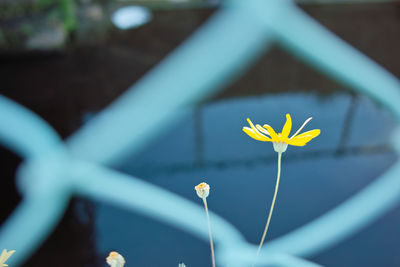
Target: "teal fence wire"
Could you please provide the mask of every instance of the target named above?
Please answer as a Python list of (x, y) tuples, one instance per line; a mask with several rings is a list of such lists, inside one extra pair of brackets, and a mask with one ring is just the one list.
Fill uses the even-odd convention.
[[(382, 104), (400, 120), (400, 83), (398, 79), (368, 58), (325, 29), (289, 0), (229, 0), (191, 37), (114, 102), (64, 142), (44, 120), (20, 105), (4, 97), (0, 97), (0, 140), (2, 145), (20, 155), (24, 160), (17, 172), (17, 186), (24, 198), (0, 230), (0, 247), (18, 250), (9, 260), (9, 266), (20, 266), (41, 244), (53, 229), (61, 217), (71, 196), (76, 195), (109, 202), (183, 229), (208, 243), (208, 233), (204, 223), (204, 212), (201, 207), (174, 194), (131, 176), (114, 171), (109, 167), (125, 157), (127, 153), (131, 155), (150, 142), (170, 124), (180, 117), (180, 108), (190, 105), (217, 92), (234, 80), (238, 73), (245, 71), (261, 53), (265, 53), (272, 42), (276, 42), (318, 70), (358, 92), (369, 96)], [(260, 257), (255, 259), (256, 245), (248, 243), (237, 229), (217, 214), (211, 213), (216, 252), (217, 264), (227, 266), (249, 266), (253, 263), (266, 266), (320, 266), (305, 259), (327, 249), (367, 226), (399, 202), (400, 194), (400, 163), (396, 163), (380, 177), (356, 195), (331, 211), (304, 226), (264, 245)], [(400, 131), (396, 130), (392, 142), (396, 151), (400, 151)]]

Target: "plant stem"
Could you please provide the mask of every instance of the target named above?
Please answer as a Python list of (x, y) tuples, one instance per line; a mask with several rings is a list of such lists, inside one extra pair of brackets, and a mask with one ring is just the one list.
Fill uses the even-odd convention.
[(281, 169), (281, 160), (282, 152), (279, 152), (278, 155), (278, 168), (277, 177), (274, 195), (273, 198), (269, 213), (266, 225), (257, 251), (257, 256), (259, 255), (260, 251), (265, 239), (270, 222), (274, 208), (275, 203), (278, 190), (279, 186)]
[(203, 200), (206, 213), (207, 221), (208, 225), (208, 229), (210, 242), (211, 254), (212, 262), (212, 266), (215, 267), (215, 260), (214, 249), (212, 236), (211, 231), (210, 221), (209, 216), (207, 202), (205, 197), (202, 198)]

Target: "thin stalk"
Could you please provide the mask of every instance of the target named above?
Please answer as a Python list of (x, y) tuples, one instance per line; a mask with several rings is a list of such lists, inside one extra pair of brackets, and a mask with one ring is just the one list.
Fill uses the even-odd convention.
[(257, 251), (257, 256), (259, 255), (260, 251), (265, 239), (269, 226), (273, 211), (279, 186), (281, 169), (281, 160), (282, 152), (279, 152), (278, 155), (278, 168), (277, 177), (274, 195), (273, 198), (269, 213), (266, 225)]
[(208, 210), (207, 202), (205, 197), (202, 198), (203, 200), (206, 213), (207, 221), (208, 225), (208, 229), (210, 242), (211, 254), (212, 262), (212, 266), (215, 267), (215, 260), (214, 249), (212, 236), (210, 222)]

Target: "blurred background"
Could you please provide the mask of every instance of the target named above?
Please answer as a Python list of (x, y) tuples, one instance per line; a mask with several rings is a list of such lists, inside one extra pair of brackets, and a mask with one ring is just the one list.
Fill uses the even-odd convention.
[[(294, 132), (309, 117), (314, 117), (304, 130), (321, 129), (321, 135), (304, 147), (290, 147), (283, 155), (281, 185), (267, 240), (281, 236), (320, 216), (356, 193), (384, 172), (397, 160), (390, 144), (390, 135), (395, 123), (390, 113), (381, 106), (366, 97), (358, 95), (307, 66), (276, 45), (222, 92), (182, 110), (184, 117), (137, 156), (128, 157), (113, 168), (159, 186), (201, 205), (201, 201), (195, 193), (194, 186), (204, 181), (210, 184), (209, 208), (229, 221), (242, 232), (249, 242), (258, 243), (264, 227), (275, 184), (277, 156), (270, 143), (256, 142), (241, 131), (248, 117), (258, 124), (268, 123), (278, 131), (284, 125), (286, 112), (292, 115)], [(31, 109), (45, 119), (64, 139), (73, 133), (121, 94), (190, 35), (220, 7), (222, 1), (191, 0), (135, 1), (0, 0), (0, 93)], [(180, 230), (109, 204), (75, 197), (57, 228), (25, 266), (106, 266), (105, 258), (112, 249), (124, 255), (128, 266), (176, 266), (182, 261), (189, 267), (211, 266), (209, 245)], [(340, 37), (400, 78), (400, 1), (328, 1), (304, 0), (297, 3), (303, 10)], [(400, 207), (397, 207), (360, 233), (310, 260), (326, 266), (399, 266)], [(22, 159), (2, 147), (0, 170), (2, 182), (0, 189), (2, 223), (21, 200), (14, 183), (15, 172)]]

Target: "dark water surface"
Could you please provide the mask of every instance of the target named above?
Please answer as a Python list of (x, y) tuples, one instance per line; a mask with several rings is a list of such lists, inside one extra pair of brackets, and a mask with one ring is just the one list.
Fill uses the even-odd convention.
[[(281, 185), (267, 240), (281, 236), (314, 219), (341, 203), (374, 180), (394, 163), (396, 158), (389, 145), (390, 133), (394, 123), (390, 114), (367, 98), (343, 93), (336, 93), (324, 98), (312, 93), (286, 93), (272, 95), (250, 96), (212, 102), (198, 106), (155, 142), (136, 157), (126, 160), (119, 169), (202, 205), (193, 188), (203, 180), (211, 185), (211, 191), (208, 201), (210, 209), (222, 216), (240, 230), (249, 242), (258, 243), (264, 227), (275, 184), (277, 156), (270, 143), (258, 142), (248, 137), (241, 129), (247, 124), (246, 117), (259, 124), (268, 123), (279, 132), (285, 121), (285, 112), (292, 115), (294, 132), (309, 116), (314, 118), (303, 131), (319, 128), (322, 134), (303, 147), (290, 147), (283, 155)], [(177, 266), (182, 260), (188, 266), (199, 267), (210, 266), (209, 245), (180, 230), (142, 216), (100, 202), (96, 209), (96, 228), (99, 254), (105, 254), (111, 250), (118, 250), (124, 255), (129, 266)], [(313, 260), (326, 266), (399, 266), (400, 256), (395, 251), (400, 245), (399, 235), (400, 209), (397, 209), (345, 242), (316, 256)]]

